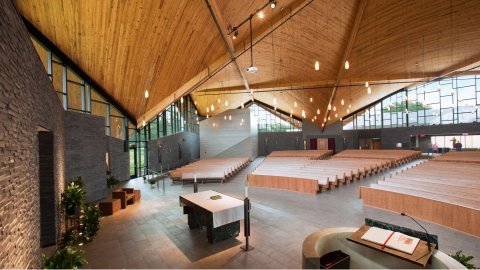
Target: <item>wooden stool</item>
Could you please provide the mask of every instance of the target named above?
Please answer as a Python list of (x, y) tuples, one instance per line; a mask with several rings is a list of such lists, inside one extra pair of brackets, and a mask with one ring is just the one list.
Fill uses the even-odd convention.
[(101, 201), (99, 204), (99, 209), (102, 215), (103, 216), (107, 215), (111, 215), (117, 211), (121, 209), (121, 200), (119, 199), (108, 199)]

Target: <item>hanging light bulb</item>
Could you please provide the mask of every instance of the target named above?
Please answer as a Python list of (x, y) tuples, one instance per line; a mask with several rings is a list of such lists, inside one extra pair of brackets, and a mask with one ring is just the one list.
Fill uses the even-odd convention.
[(196, 109), (195, 111), (195, 115), (199, 114), (198, 113)]
[(197, 116), (196, 119), (197, 123), (199, 120), (199, 118)]
[(351, 104), (349, 104), (349, 108), (351, 108)]
[(146, 99), (149, 98), (149, 94), (148, 89), (147, 91), (146, 89), (144, 94)]
[(367, 94), (371, 94), (371, 88), (369, 86), (367, 89)]
[(242, 124), (244, 121), (243, 117), (241, 120)]
[(369, 83), (370, 82), (366, 81), (365, 86), (366, 87), (368, 88), (369, 87)]
[(228, 119), (227, 118), (226, 114), (224, 117), (224, 120)]
[(276, 105), (276, 98), (273, 98), (273, 104)]
[(206, 117), (208, 120), (209, 116), (208, 113)]
[(316, 61), (314, 65), (315, 70), (318, 71), (320, 69), (320, 65), (319, 61)]
[(344, 99), (341, 100), (341, 104), (343, 107), (344, 103)]
[(144, 119), (142, 122), (143, 127), (147, 126), (146, 125), (146, 121)]
[(198, 102), (194, 101), (194, 105), (197, 105), (197, 103)]
[(319, 116), (320, 112), (320, 109), (317, 109), (317, 113)]
[(262, 10), (258, 13), (258, 17), (261, 19), (265, 18), (264, 17), (264, 14)]
[(330, 121), (330, 115), (328, 118), (328, 121)]
[(350, 111), (350, 109), (347, 109), (347, 113), (351, 112)]
[(344, 66), (346, 70), (348, 70), (350, 66), (349, 63), (349, 62), (347, 59), (345, 62), (345, 66)]
[(332, 108), (331, 104), (328, 104), (328, 110), (331, 110)]
[(244, 107), (244, 103), (242, 103), (241, 106), (242, 110)]
[(295, 100), (294, 105), (294, 107), (297, 107), (297, 102)]
[(215, 109), (213, 104), (211, 104), (211, 110), (213, 113), (214, 109)]
[(273, 0), (270, 5), (273, 10), (276, 6), (276, 0)]
[(341, 116), (340, 121), (342, 121), (343, 120)]
[(293, 110), (291, 108), (290, 110), (290, 118), (291, 118), (293, 114)]
[(312, 117), (311, 121), (314, 122), (314, 119)]
[(315, 114), (314, 119), (317, 120), (317, 116)]
[(324, 124), (322, 122), (322, 127), (324, 127)]
[(230, 114), (229, 116), (229, 120), (232, 120), (232, 116)]
[(209, 113), (209, 107), (207, 107), (206, 110), (207, 113)]
[(228, 106), (229, 102), (228, 104), (228, 100), (225, 100), (225, 106)]
[(216, 125), (215, 121), (212, 125), (214, 128)]
[(180, 100), (183, 105), (184, 100), (183, 95)]
[(338, 118), (337, 112), (335, 115), (335, 118)]
[(253, 95), (253, 89), (251, 87), (250, 91), (250, 94)]
[(336, 106), (333, 106), (333, 111), (336, 111)]
[(218, 97), (217, 101), (220, 105), (221, 101)]
[(304, 110), (302, 108), (302, 113), (301, 113), (303, 118), (306, 118), (306, 115)]
[(310, 97), (310, 102), (313, 102), (313, 97)]

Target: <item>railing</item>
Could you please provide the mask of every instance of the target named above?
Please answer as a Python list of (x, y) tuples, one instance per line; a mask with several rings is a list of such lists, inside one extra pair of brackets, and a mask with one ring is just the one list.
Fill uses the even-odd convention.
[(146, 175), (143, 176), (144, 181), (146, 184), (147, 180), (152, 186), (155, 182), (157, 184), (157, 188), (159, 188), (159, 180), (162, 180), (162, 187), (164, 193), (165, 191), (165, 177), (166, 179), (169, 175), (168, 171), (167, 170), (164, 174), (161, 169), (161, 172), (153, 171), (155, 170), (146, 169)]

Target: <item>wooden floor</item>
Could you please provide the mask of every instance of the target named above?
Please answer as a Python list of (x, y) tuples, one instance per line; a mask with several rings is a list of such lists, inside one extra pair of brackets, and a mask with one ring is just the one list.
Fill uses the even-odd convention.
[[(188, 230), (187, 219), (179, 205), (178, 195), (192, 193), (193, 185), (184, 185), (167, 182), (165, 194), (161, 189), (153, 188), (141, 179), (129, 181), (126, 186), (142, 189), (142, 200), (111, 216), (102, 218), (101, 229), (94, 242), (84, 245), (86, 259), (90, 262), (85, 268), (278, 268), (301, 268), (301, 249), (303, 241), (310, 233), (326, 228), (339, 226), (358, 227), (364, 223), (364, 217), (373, 218), (416, 229), (421, 229), (412, 221), (396, 213), (364, 206), (358, 195), (359, 186), (376, 182), (389, 174), (406, 166), (392, 168), (388, 173), (383, 172), (335, 189), (320, 196), (310, 196), (302, 193), (251, 187), (249, 193), (252, 203), (251, 219), (252, 223), (250, 243), (256, 248), (247, 254), (239, 248), (246, 243), (243, 234), (243, 221), (241, 234), (238, 238), (221, 242), (214, 245), (208, 244), (205, 230)], [(447, 254), (461, 250), (467, 254), (475, 256), (477, 266), (480, 262), (480, 239), (437, 225), (419, 220), (430, 233), (439, 235), (440, 249)], [(212, 189), (239, 198), (243, 198), (245, 176), (263, 159), (258, 158), (226, 183), (208, 183), (199, 185), (199, 191)]]

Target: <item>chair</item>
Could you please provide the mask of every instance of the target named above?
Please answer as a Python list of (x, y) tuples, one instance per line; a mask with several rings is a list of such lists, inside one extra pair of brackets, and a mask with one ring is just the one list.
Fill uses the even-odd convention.
[(135, 203), (135, 194), (131, 188), (132, 192), (128, 192), (123, 189), (119, 190), (116, 190), (112, 192), (112, 198), (115, 199), (120, 199), (121, 201), (121, 208), (124, 209), (126, 208), (128, 202), (132, 203), (131, 204)]

